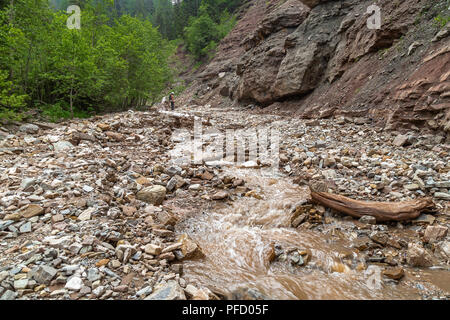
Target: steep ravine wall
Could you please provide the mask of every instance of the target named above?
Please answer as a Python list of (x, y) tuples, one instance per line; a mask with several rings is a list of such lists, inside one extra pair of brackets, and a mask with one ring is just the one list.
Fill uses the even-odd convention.
[[(450, 131), (450, 33), (449, 23), (444, 28), (434, 21), (435, 16), (449, 16), (448, 0), (367, 1), (353, 0), (255, 0), (241, 17), (233, 31), (222, 41), (215, 57), (199, 74), (189, 92), (192, 104), (207, 103), (247, 105), (252, 104), (264, 107), (269, 111), (278, 110), (290, 111), (294, 115), (305, 118), (329, 117), (334, 116), (358, 117), (360, 121), (371, 121), (388, 128), (424, 128), (441, 131), (445, 134)], [(367, 14), (367, 8), (375, 3), (381, 10), (381, 29), (369, 29), (366, 22), (372, 14)]]

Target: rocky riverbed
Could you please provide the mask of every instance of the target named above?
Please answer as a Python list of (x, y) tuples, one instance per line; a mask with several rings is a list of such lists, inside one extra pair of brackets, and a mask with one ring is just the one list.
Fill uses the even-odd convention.
[[(155, 110), (144, 112), (127, 112), (56, 124), (36, 123), (0, 128), (0, 299), (214, 299), (237, 298), (306, 298), (323, 297), (312, 292), (304, 295), (273, 295), (248, 283), (241, 288), (223, 287), (218, 290), (213, 278), (204, 282), (183, 267), (202, 268), (202, 263), (208, 260), (208, 239), (196, 238), (195, 228), (202, 215), (214, 212), (227, 213), (234, 203), (257, 206), (291, 184), (299, 193), (298, 199), (285, 200), (269, 223), (259, 224), (307, 234), (312, 239), (330, 238), (344, 240), (351, 253), (337, 255), (328, 265), (319, 266), (317, 253), (332, 254), (326, 249), (317, 249), (312, 246), (296, 247), (273, 239), (263, 245), (266, 265), (286, 265), (312, 269), (324, 278), (350, 270), (363, 274), (372, 264), (382, 269), (382, 283), (392, 290), (405, 287), (415, 291), (406, 296), (421, 299), (449, 299), (449, 269), (450, 247), (448, 232), (450, 209), (450, 147), (443, 136), (381, 130), (363, 118), (351, 119), (303, 120), (260, 113), (256, 110), (228, 109), (191, 106), (176, 110), (205, 120), (205, 127), (223, 132), (264, 126), (280, 131), (280, 173), (267, 183), (272, 188), (262, 188), (247, 172), (206, 159), (202, 163), (177, 165), (172, 153), (181, 143), (171, 135), (177, 129), (193, 130), (193, 118), (178, 117)], [(315, 180), (324, 181), (329, 191), (358, 199), (384, 201), (399, 201), (431, 196), (437, 207), (434, 214), (425, 213), (410, 222), (376, 224), (370, 216), (355, 220), (309, 202), (306, 183)], [(264, 163), (247, 161), (244, 170), (258, 170)], [(374, 298), (397, 298), (382, 292)]]

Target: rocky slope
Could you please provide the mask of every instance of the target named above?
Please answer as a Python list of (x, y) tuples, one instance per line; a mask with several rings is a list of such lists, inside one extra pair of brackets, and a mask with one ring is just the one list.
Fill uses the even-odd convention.
[(244, 106), (253, 105), (265, 107), (268, 112), (288, 111), (293, 115), (305, 118), (325, 118), (339, 115), (351, 117), (364, 117), (364, 121), (376, 123), (388, 129), (402, 127), (413, 129), (450, 131), (450, 52), (449, 23), (444, 28), (433, 19), (439, 15), (447, 17), (449, 13), (447, 1), (416, 0), (402, 1), (375, 1), (381, 10), (382, 25), (380, 30), (372, 30), (367, 27), (367, 20), (373, 13), (367, 14), (367, 9), (374, 1), (344, 0), (339, 1), (287, 0), (262, 1), (256, 0), (247, 10), (229, 36), (223, 40), (214, 59), (198, 73), (197, 78), (183, 99), (188, 105), (208, 103), (222, 105), (233, 103)]
[[(216, 268), (214, 272), (229, 272), (235, 276), (222, 286), (212, 277), (207, 277), (206, 284), (191, 278), (190, 269), (201, 270), (214, 260), (260, 256), (259, 248), (247, 247), (253, 241), (246, 241), (239, 248), (245, 252), (239, 255), (221, 236), (231, 222), (242, 229), (253, 228), (260, 232), (273, 230), (275, 235), (262, 243), (264, 251), (270, 250), (263, 268), (279, 268), (291, 278), (302, 272), (300, 279), (312, 274), (317, 276), (318, 289), (296, 294), (297, 298), (398, 298), (410, 291), (406, 297), (449, 299), (449, 226), (450, 174), (449, 145), (436, 146), (436, 136), (432, 134), (418, 137), (397, 135), (366, 124), (355, 125), (342, 119), (300, 120), (287, 116), (276, 116), (232, 108), (221, 109), (202, 106), (193, 111), (189, 108), (180, 111), (206, 119), (204, 130), (216, 129), (223, 133), (230, 129), (266, 126), (280, 131), (280, 176), (269, 177), (271, 190), (251, 182), (251, 174), (257, 173), (261, 165), (249, 160), (240, 171), (208, 160), (210, 156), (206, 151), (201, 164), (176, 165), (173, 152), (184, 141), (171, 134), (178, 128), (186, 129), (190, 138), (193, 129), (192, 118), (184, 121), (163, 112), (128, 112), (63, 123), (57, 125), (40, 123), (0, 128), (0, 299), (212, 299), (236, 297), (232, 283), (241, 283), (252, 289), (252, 283), (239, 281), (245, 269)], [(431, 196), (437, 207), (434, 214), (423, 214), (413, 221), (376, 224), (369, 216), (356, 220), (320, 206), (295, 202), (282, 190), (288, 184), (298, 199), (304, 196), (305, 181), (323, 180), (333, 192), (361, 199), (397, 201)], [(361, 287), (366, 281), (363, 271), (371, 265), (378, 265), (383, 271), (386, 291), (371, 293)], [(216, 237), (194, 237), (207, 213), (220, 211), (231, 220), (222, 225), (220, 220), (208, 225), (218, 227)], [(345, 281), (344, 296), (323, 296), (324, 283), (334, 288), (337, 274)], [(271, 199), (279, 204), (278, 215), (271, 216), (267, 206)], [(308, 249), (310, 261), (302, 264), (295, 252)], [(263, 294), (268, 297), (287, 298), (271, 286)], [(291, 242), (307, 234), (310, 241), (299, 241), (291, 251)], [(332, 243), (345, 242), (346, 251), (335, 249)], [(237, 219), (234, 205), (243, 207), (242, 218)], [(261, 279), (277, 273), (264, 270), (258, 275)], [(235, 232), (230, 239), (246, 237), (246, 232)], [(250, 221), (248, 211), (261, 208)], [(286, 239), (276, 238), (277, 234), (294, 234)], [(226, 250), (213, 250), (215, 245), (225, 246)], [(206, 138), (203, 142), (205, 148), (211, 141)], [(293, 271), (284, 270), (293, 264)]]

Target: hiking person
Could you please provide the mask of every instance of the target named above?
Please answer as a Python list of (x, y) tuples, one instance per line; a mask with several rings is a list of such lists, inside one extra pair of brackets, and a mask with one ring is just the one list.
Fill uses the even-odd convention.
[(171, 105), (171, 109), (173, 112), (174, 108), (174, 92), (171, 92), (169, 96), (169, 100)]

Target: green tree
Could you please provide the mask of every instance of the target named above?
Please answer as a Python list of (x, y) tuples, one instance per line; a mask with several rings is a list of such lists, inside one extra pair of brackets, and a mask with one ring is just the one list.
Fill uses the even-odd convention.
[[(14, 113), (24, 111), (27, 102), (29, 107), (40, 108), (50, 115), (55, 114), (69, 117), (91, 111), (121, 110), (130, 107), (138, 107), (155, 101), (171, 80), (171, 72), (166, 61), (175, 49), (147, 19), (115, 14), (115, 7), (113, 1), (77, 1), (83, 6), (80, 30), (70, 30), (65, 26), (68, 15), (65, 9), (59, 10), (52, 8), (46, 0), (15, 0), (0, 12), (0, 58), (2, 107), (1, 114), (5, 114), (5, 108)], [(10, 99), (6, 100), (5, 95), (9, 95)]]
[(4, 118), (10, 120), (21, 120), (21, 110), (26, 104), (27, 95), (18, 95), (14, 93), (13, 83), (7, 80), (8, 76), (8, 72), (0, 69), (0, 118)]
[[(236, 21), (235, 17), (230, 14), (227, 10), (227, 2), (216, 0), (203, 0), (199, 10), (199, 16), (190, 18), (188, 26), (184, 30), (185, 36), (185, 40), (188, 50), (193, 54), (196, 59), (200, 60), (212, 56), (216, 47), (218, 42), (228, 34), (234, 26)], [(220, 13), (220, 8), (225, 9)]]
[(217, 39), (219, 38), (219, 34), (217, 26), (208, 14), (203, 14), (197, 18), (192, 18), (189, 26), (185, 28), (186, 40), (188, 45), (188, 49), (196, 58), (200, 58), (204, 57), (208, 55), (208, 51), (215, 47)]

